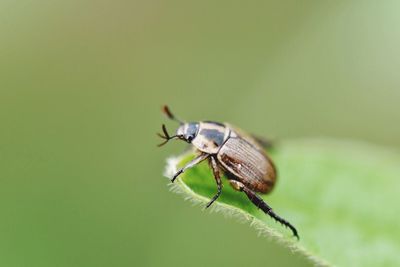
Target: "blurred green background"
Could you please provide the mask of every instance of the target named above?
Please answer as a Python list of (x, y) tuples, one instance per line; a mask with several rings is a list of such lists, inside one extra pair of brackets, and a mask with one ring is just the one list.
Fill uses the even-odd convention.
[[(325, 136), (363, 140), (399, 149), (400, 145), (400, 75), (400, 1), (211, 1), (95, 1), (85, 0), (65, 1), (1, 0), (0, 8), (0, 266), (279, 266), (308, 266), (307, 262), (264, 238), (257, 237), (257, 232), (246, 224), (192, 207), (179, 196), (168, 191), (168, 182), (162, 175), (166, 157), (183, 151), (185, 144), (169, 144), (161, 149), (155, 146), (159, 141), (155, 134), (166, 119), (160, 113), (161, 104), (168, 103), (177, 114), (188, 120), (208, 119), (231, 122), (259, 135), (287, 138)], [(176, 125), (167, 121), (170, 129)]]

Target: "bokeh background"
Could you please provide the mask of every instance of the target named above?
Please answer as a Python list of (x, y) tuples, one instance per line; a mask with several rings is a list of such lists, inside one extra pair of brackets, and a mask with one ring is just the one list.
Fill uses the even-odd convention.
[[(161, 149), (155, 146), (159, 141), (154, 134), (166, 120), (160, 113), (161, 104), (168, 103), (177, 114), (189, 120), (211, 119), (231, 122), (257, 134), (281, 139), (320, 136), (362, 140), (396, 149), (400, 148), (400, 75), (400, 1), (216, 1), (100, 1), (1, 0), (0, 8), (0, 266), (267, 266), (308, 266), (307, 262), (264, 238), (258, 237), (255, 230), (234, 220), (193, 207), (180, 196), (167, 191), (168, 182), (162, 175), (166, 157), (183, 151), (185, 144), (169, 144)], [(167, 121), (169, 129), (176, 126)]]

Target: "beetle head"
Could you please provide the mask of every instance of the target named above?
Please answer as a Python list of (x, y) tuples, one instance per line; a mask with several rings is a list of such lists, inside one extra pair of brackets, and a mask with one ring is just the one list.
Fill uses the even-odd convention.
[(189, 143), (193, 142), (192, 141), (197, 135), (199, 127), (199, 123), (191, 122), (192, 123), (187, 123), (180, 125), (180, 126), (177, 130), (176, 135), (179, 136), (180, 139), (184, 140)]
[(165, 105), (162, 110), (166, 115), (169, 119), (176, 121), (180, 124), (180, 125), (177, 130), (175, 135), (171, 136), (168, 133), (164, 124), (162, 126), (163, 134), (165, 135), (159, 134), (157, 135), (166, 140), (162, 143), (158, 145), (160, 146), (166, 144), (169, 140), (174, 139), (178, 139), (183, 140), (189, 143), (193, 142), (192, 141), (196, 136), (198, 131), (199, 125), (198, 123), (186, 123), (179, 119), (171, 112), (169, 108)]

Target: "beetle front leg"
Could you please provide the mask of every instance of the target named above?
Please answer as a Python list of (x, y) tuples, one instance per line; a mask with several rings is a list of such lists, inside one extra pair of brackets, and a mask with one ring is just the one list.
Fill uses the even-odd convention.
[(216, 162), (215, 158), (211, 156), (210, 158), (210, 162), (213, 172), (217, 185), (217, 193), (206, 206), (206, 208), (210, 207), (220, 195), (222, 191), (222, 184), (220, 176), (220, 172)]
[(286, 226), (290, 228), (294, 236), (298, 239), (299, 239), (299, 237), (296, 228), (290, 223), (281, 217), (277, 215), (267, 203), (259, 196), (253, 191), (248, 188), (242, 183), (238, 181), (234, 180), (230, 180), (230, 183), (235, 190), (239, 191), (244, 192), (247, 196), (252, 202), (254, 204), (263, 211), (277, 221)]
[(180, 169), (176, 172), (171, 180), (172, 184), (178, 176), (188, 169), (192, 167), (193, 167), (209, 157), (209, 154), (202, 153), (197, 157), (191, 161), (182, 168)]

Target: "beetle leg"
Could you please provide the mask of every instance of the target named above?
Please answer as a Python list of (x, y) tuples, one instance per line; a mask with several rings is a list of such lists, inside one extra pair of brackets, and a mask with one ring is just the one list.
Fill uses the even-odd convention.
[(190, 168), (193, 167), (209, 157), (209, 154), (203, 153), (191, 161), (182, 168), (180, 169), (176, 172), (171, 180), (171, 182), (174, 182), (177, 177), (185, 171)]
[(220, 176), (220, 172), (216, 162), (215, 158), (211, 156), (210, 159), (210, 161), (213, 172), (217, 185), (217, 190), (218, 190), (216, 194), (206, 206), (206, 208), (210, 207), (214, 202), (220, 195), (222, 191), (222, 184)]
[(229, 180), (233, 188), (238, 191), (244, 192), (247, 196), (252, 202), (254, 204), (259, 208), (260, 208), (267, 214), (277, 221), (284, 225), (285, 226), (290, 228), (294, 236), (298, 239), (299, 239), (299, 237), (296, 229), (294, 226), (284, 219), (276, 214), (268, 204), (259, 196), (253, 191), (248, 188), (242, 183), (238, 181), (234, 180)]

